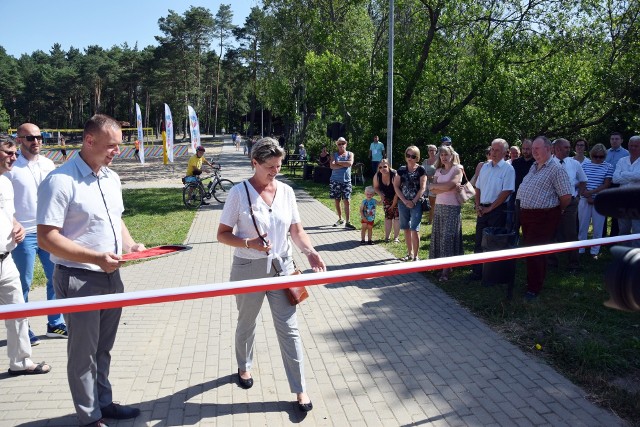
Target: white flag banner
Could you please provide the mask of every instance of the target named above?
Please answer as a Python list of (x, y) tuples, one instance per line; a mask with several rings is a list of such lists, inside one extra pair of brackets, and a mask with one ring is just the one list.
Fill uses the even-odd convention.
[(188, 106), (189, 120), (191, 140), (191, 152), (195, 153), (198, 146), (200, 146), (200, 137), (199, 124), (197, 116), (195, 110), (190, 106)]
[(173, 163), (174, 159), (174, 130), (171, 111), (168, 105), (165, 102), (165, 124), (166, 140), (166, 144), (168, 160)]
[(141, 112), (139, 105), (136, 102), (136, 112), (137, 134), (137, 139), (139, 142), (139, 155), (140, 161), (143, 165), (145, 163), (144, 148), (144, 143)]

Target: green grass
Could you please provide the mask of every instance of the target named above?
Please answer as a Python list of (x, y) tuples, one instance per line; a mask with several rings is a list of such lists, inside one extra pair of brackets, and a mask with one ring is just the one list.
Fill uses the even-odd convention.
[(148, 189), (124, 190), (123, 195), (125, 210), (123, 218), (134, 240), (144, 243), (148, 247), (169, 244), (182, 244), (189, 230), (195, 214), (195, 210), (189, 210), (182, 204), (182, 189), (161, 188), (159, 189)]
[[(468, 269), (456, 268), (449, 282), (441, 283), (436, 280), (438, 273), (429, 271), (423, 274), (458, 302), (478, 316), (506, 338), (526, 352), (541, 358), (588, 392), (589, 399), (606, 408), (610, 408), (634, 425), (640, 425), (640, 314), (616, 311), (602, 306), (608, 295), (604, 288), (604, 273), (611, 260), (608, 249), (603, 247), (598, 262), (586, 257), (581, 260), (582, 270), (574, 277), (561, 268), (568, 262), (562, 254), (559, 258), (560, 268), (549, 270), (543, 291), (535, 304), (525, 304), (522, 299), (526, 277), (524, 262), (518, 260), (514, 296), (511, 301), (506, 299), (506, 286), (483, 287), (479, 282), (471, 282), (466, 279)], [(475, 233), (475, 215), (470, 201), (463, 208), (463, 241), (465, 253), (472, 253)], [(328, 186), (289, 176), (296, 186), (303, 188), (329, 208), (334, 209), (334, 201), (328, 198)], [(384, 220), (379, 213), (374, 226), (374, 240), (399, 258), (406, 253), (402, 231), (400, 244), (384, 243)], [(354, 186), (351, 202), (351, 216), (355, 225), (359, 223), (358, 208), (364, 196), (364, 186)], [(421, 230), (420, 258), (425, 260), (428, 256), (431, 226), (426, 225), (426, 213)]]

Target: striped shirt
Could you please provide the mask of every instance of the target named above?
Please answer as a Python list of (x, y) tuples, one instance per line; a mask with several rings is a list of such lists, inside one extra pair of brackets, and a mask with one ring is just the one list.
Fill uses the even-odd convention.
[(582, 167), (588, 179), (586, 187), (588, 191), (592, 190), (598, 187), (603, 184), (605, 179), (607, 178), (611, 179), (613, 175), (614, 170), (613, 165), (605, 162), (598, 164), (591, 162), (587, 163), (582, 163)]
[(551, 157), (537, 170), (537, 162), (532, 165), (529, 173), (525, 176), (521, 185), (518, 190), (516, 198), (520, 201), (520, 207), (523, 209), (547, 209), (555, 207), (560, 204), (559, 197), (572, 194), (571, 184), (567, 173)]

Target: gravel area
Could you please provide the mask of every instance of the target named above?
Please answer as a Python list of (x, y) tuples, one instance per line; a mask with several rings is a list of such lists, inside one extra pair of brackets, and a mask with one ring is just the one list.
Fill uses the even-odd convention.
[[(185, 175), (186, 165), (190, 156), (174, 157), (174, 162), (163, 165), (163, 158), (145, 158), (145, 165), (134, 159), (128, 159), (118, 158), (113, 161), (111, 168), (118, 173), (122, 182), (123, 189), (154, 188), (183, 188), (181, 178)], [(216, 158), (221, 151), (222, 147), (218, 145), (214, 148), (208, 146), (206, 155), (207, 159)]]

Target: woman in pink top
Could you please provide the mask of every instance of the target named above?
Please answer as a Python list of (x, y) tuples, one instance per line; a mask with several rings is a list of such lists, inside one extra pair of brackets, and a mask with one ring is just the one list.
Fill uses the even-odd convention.
[[(461, 211), (461, 206), (456, 196), (458, 186), (461, 182), (463, 174), (458, 155), (451, 146), (440, 146), (438, 153), (438, 158), (435, 164), (436, 172), (434, 176), (434, 181), (431, 185), (430, 189), (436, 196), (429, 254), (430, 259), (454, 256), (463, 254), (462, 244)], [(444, 268), (441, 273), (439, 280), (443, 282), (448, 280), (452, 268)]]

